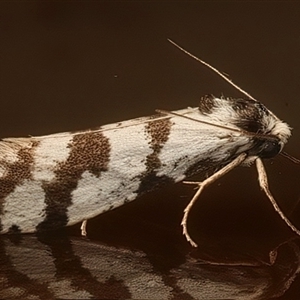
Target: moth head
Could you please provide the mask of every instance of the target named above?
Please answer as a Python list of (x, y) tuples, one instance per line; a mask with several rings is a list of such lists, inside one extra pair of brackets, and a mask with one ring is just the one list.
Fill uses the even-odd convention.
[(283, 145), (281, 141), (278, 137), (274, 137), (268, 136), (265, 138), (261, 137), (257, 138), (255, 138), (254, 144), (255, 146), (251, 149), (249, 150), (248, 154), (251, 156), (258, 156), (261, 158), (271, 158), (275, 156), (280, 153), (282, 149), (284, 144)]
[(253, 137), (255, 142), (253, 149), (249, 151), (250, 156), (252, 154), (260, 157), (261, 158), (271, 158), (275, 156), (281, 152), (288, 139), (291, 135), (291, 129), (288, 124), (282, 121), (270, 111), (259, 102), (260, 109), (263, 107), (263, 113), (260, 120), (261, 128)]
[(288, 139), (291, 135), (291, 130), (290, 126), (286, 123), (282, 121), (271, 112), (269, 110), (269, 117), (264, 120), (264, 122), (266, 125), (266, 133), (276, 137), (280, 140), (282, 147), (287, 143)]
[[(282, 122), (279, 126), (281, 130), (278, 134), (274, 135), (264, 135), (262, 134), (254, 136), (253, 135), (252, 146), (247, 152), (248, 156), (242, 164), (243, 165), (248, 166), (252, 164), (256, 159), (258, 157), (262, 159), (269, 159), (274, 157), (279, 154), (282, 150), (287, 140), (290, 135), (290, 129), (288, 125)], [(283, 123), (286, 126), (282, 126)], [(276, 130), (278, 129), (276, 126)]]
[(259, 156), (262, 158), (270, 158), (278, 154), (283, 148), (291, 134), (291, 128), (286, 123), (282, 121), (261, 103), (258, 101), (253, 99), (216, 97), (212, 95), (202, 97), (199, 106), (199, 112), (205, 117), (210, 119), (214, 123), (221, 124), (225, 127), (235, 127), (236, 130), (240, 130), (242, 134), (250, 136), (253, 140), (253, 146), (249, 151), (249, 155), (254, 156)]
[(268, 135), (278, 137), (282, 143), (282, 147), (286, 143), (291, 134), (291, 129), (286, 123), (282, 121), (263, 104), (256, 100), (239, 98), (235, 99), (231, 98), (226, 98), (230, 105), (229, 105), (232, 109), (231, 113), (232, 115), (232, 121), (235, 125), (244, 130), (248, 132), (253, 133)]

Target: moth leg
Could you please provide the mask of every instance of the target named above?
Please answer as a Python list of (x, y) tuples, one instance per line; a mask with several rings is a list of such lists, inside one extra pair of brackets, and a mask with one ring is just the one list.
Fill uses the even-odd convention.
[(281, 210), (271, 193), (269, 189), (268, 183), (267, 176), (264, 166), (261, 159), (257, 157), (256, 161), (256, 165), (258, 173), (258, 178), (261, 189), (262, 189), (271, 202), (274, 208), (281, 217), (285, 222), (296, 234), (300, 236), (300, 232), (290, 221), (284, 214)]
[(181, 224), (183, 227), (183, 234), (186, 238), (189, 243), (194, 247), (198, 246), (194, 241), (189, 234), (187, 227), (187, 220), (192, 207), (193, 206), (203, 190), (206, 187), (239, 165), (244, 161), (247, 156), (246, 152), (241, 154), (228, 164), (224, 167), (203, 181), (201, 182), (196, 182), (184, 181), (184, 183), (189, 184), (193, 184), (198, 185), (198, 189), (192, 199), (189, 203), (184, 210), (183, 220), (182, 218)]
[(87, 220), (83, 220), (83, 221), (80, 228), (81, 230), (81, 235), (83, 236), (87, 236), (86, 225), (87, 227)]

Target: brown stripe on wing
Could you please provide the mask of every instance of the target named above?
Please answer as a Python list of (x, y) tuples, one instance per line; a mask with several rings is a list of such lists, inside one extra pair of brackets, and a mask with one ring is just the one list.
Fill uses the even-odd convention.
[[(34, 160), (33, 156), (35, 149), (38, 145), (38, 142), (34, 141), (35, 142), (29, 143), (29, 146), (20, 148), (17, 153), (17, 159), (14, 163), (9, 163), (5, 161), (0, 162), (6, 170), (5, 174), (0, 179), (0, 216), (4, 214), (3, 207), (5, 202), (5, 198), (14, 191), (17, 186), (22, 185), (23, 181), (27, 179), (32, 179), (32, 167)], [(11, 227), (11, 231), (19, 231), (17, 224), (16, 224)], [(3, 230), (0, 218), (0, 231)]]
[(43, 231), (48, 229), (61, 227), (66, 225), (68, 221), (67, 210), (72, 203), (72, 198), (71, 193), (77, 188), (78, 182), (81, 178), (82, 174), (87, 171), (98, 177), (100, 176), (101, 172), (107, 171), (110, 158), (110, 151), (111, 147), (108, 138), (104, 136), (102, 132), (92, 132), (88, 133), (75, 135), (69, 145), (70, 151), (69, 155), (65, 162), (59, 162), (55, 171), (56, 177), (52, 182), (43, 184), (43, 188), (45, 192), (46, 214), (46, 219), (37, 226), (37, 231)]
[(164, 145), (168, 140), (172, 124), (171, 119), (164, 119), (162, 120), (155, 120), (151, 122), (146, 125), (145, 129), (148, 139), (150, 139), (149, 144), (152, 151), (146, 158), (146, 162), (145, 163), (146, 167), (146, 171), (141, 175), (141, 182), (137, 193), (140, 194), (150, 191), (159, 185), (165, 182), (172, 182), (173, 180), (167, 176), (157, 176), (157, 171), (162, 165), (160, 160), (159, 155)]

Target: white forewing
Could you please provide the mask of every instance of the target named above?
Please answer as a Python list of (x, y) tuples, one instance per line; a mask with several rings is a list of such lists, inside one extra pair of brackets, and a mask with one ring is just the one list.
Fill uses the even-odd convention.
[[(240, 148), (244, 150), (251, 147), (250, 138), (246, 136), (241, 132), (233, 132), (229, 130), (225, 130), (218, 127), (178, 117), (172, 118), (173, 125), (169, 138), (159, 156), (163, 166), (158, 172), (158, 174), (162, 174), (166, 173), (173, 177), (176, 182), (185, 179), (183, 175), (189, 166), (193, 165), (200, 161), (211, 161), (211, 165), (215, 165), (216, 167), (227, 161), (232, 154), (232, 149)], [(225, 125), (207, 117), (202, 116), (201, 117), (197, 111), (193, 111), (190, 113), (185, 115), (195, 119), (196, 120), (208, 122), (213, 121), (213, 124)], [(177, 161), (176, 168), (174, 168), (174, 161)]]
[[(95, 216), (125, 203), (152, 189), (162, 181), (177, 182), (192, 174), (188, 171), (195, 165), (203, 163), (202, 167), (197, 169), (205, 174), (212, 169), (217, 169), (235, 156), (251, 147), (251, 139), (231, 123), (222, 123), (216, 114), (202, 115), (197, 108), (189, 108), (177, 111), (175, 115), (164, 115), (141, 118), (103, 126), (97, 129), (73, 133), (63, 133), (25, 139), (8, 139), (0, 144), (0, 160), (5, 161), (2, 165), (2, 209), (1, 216), (2, 232), (8, 232), (15, 224), (21, 232), (31, 232), (42, 222), (51, 222), (56, 220), (55, 214), (62, 218), (61, 224), (70, 225)], [(235, 131), (215, 126), (231, 126)], [(5, 188), (5, 182), (10, 184)], [(181, 116), (192, 118), (187, 119)]]
[(42, 181), (52, 181), (55, 177), (55, 169), (58, 163), (63, 162), (67, 159), (71, 148), (68, 148), (68, 144), (71, 142), (72, 136), (69, 135), (65, 136), (55, 135), (51, 136), (46, 136), (39, 138), (34, 138), (39, 142), (39, 146), (36, 149), (34, 155), (35, 161), (33, 173), (33, 180)]
[[(107, 172), (102, 172), (99, 178), (88, 172), (84, 173), (79, 181), (76, 189), (72, 194), (72, 205), (68, 208), (69, 222), (71, 224), (81, 221), (85, 218), (91, 218), (103, 212), (123, 204), (127, 201), (134, 200), (137, 196), (137, 192), (140, 182), (140, 175), (147, 170), (144, 162), (146, 156), (151, 153), (148, 142), (145, 138), (144, 123), (132, 125), (132, 121), (124, 122), (125, 126), (116, 126), (113, 130), (111, 125), (107, 126), (102, 129), (104, 136), (108, 138), (111, 146), (110, 159)], [(85, 207), (84, 212), (84, 217), (78, 214), (82, 207)]]
[(45, 217), (44, 211), (47, 205), (44, 202), (44, 191), (39, 181), (25, 180), (22, 185), (16, 187), (13, 192), (8, 195), (5, 199), (3, 207), (3, 211), (4, 213), (1, 217), (2, 233), (8, 232), (11, 226), (18, 225), (20, 232), (34, 232), (36, 229), (36, 225), (43, 221)]

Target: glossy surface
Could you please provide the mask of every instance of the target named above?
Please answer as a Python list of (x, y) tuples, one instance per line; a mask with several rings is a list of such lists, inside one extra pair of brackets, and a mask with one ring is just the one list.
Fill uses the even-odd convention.
[[(89, 239), (74, 236), (79, 234), (79, 225), (67, 231), (63, 230), (42, 235), (2, 236), (0, 244), (0, 264), (2, 288), (0, 294), (0, 298), (9, 299), (31, 299), (34, 295), (37, 299), (74, 298), (135, 299), (139, 298), (184, 299), (246, 299), (267, 299), (280, 296), (290, 288), (295, 296), (299, 292), (299, 279), (296, 275), (300, 265), (300, 241), (294, 238), (271, 208), (266, 213), (273, 216), (268, 218), (258, 214), (255, 226), (248, 228), (246, 222), (235, 223), (236, 215), (231, 221), (229, 216), (230, 212), (223, 210), (227, 215), (218, 220), (212, 219), (214, 205), (208, 205), (195, 213), (204, 214), (199, 222), (194, 219), (193, 230), (199, 245), (198, 249), (191, 248), (182, 236), (178, 225), (182, 204), (176, 194), (187, 195), (191, 193), (180, 186), (164, 188), (165, 193), (174, 194), (174, 203), (170, 205), (171, 198), (163, 199), (160, 193), (152, 194), (128, 205), (110, 212), (88, 222)], [(249, 216), (253, 213), (250, 209)]]

